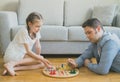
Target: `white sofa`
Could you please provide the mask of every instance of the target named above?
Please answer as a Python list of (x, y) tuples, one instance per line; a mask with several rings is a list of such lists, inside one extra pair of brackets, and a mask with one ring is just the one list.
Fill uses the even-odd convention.
[(100, 19), (103, 24), (106, 31), (110, 31), (117, 34), (120, 38), (120, 16), (117, 11), (117, 5), (103, 6), (105, 7), (99, 6), (97, 7), (93, 5), (95, 4), (94, 0), (50, 0), (20, 0), (18, 4), (18, 8), (16, 12), (14, 11), (0, 11), (0, 39), (2, 47), (2, 51), (5, 52), (5, 50), (10, 42), (13, 38), (16, 33), (21, 27), (25, 26), (25, 20), (27, 15), (31, 12), (35, 11), (39, 12), (43, 15), (44, 21), (44, 25), (42, 26), (41, 33), (42, 39), (41, 37), (42, 54), (65, 54), (67, 55), (72, 54), (76, 55), (77, 54), (81, 54), (87, 47), (89, 43), (89, 42), (84, 33), (84, 31), (82, 27), (80, 26), (84, 23), (83, 22), (90, 18), (95, 17), (99, 19)]

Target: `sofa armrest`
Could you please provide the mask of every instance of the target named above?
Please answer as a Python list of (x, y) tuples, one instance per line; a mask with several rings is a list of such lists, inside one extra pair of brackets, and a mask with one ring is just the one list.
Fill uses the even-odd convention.
[(11, 28), (17, 25), (18, 25), (17, 15), (16, 12), (4, 11), (0, 11), (0, 40), (1, 44), (0, 42), (1, 46), (1, 49), (3, 53), (4, 53), (7, 47), (11, 40), (10, 35)]
[(120, 12), (118, 15), (117, 13), (116, 20), (116, 26), (119, 27), (120, 27)]

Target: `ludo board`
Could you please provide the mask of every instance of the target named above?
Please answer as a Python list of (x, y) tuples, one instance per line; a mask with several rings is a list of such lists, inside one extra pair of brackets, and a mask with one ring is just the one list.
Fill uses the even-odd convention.
[(43, 74), (51, 77), (62, 78), (73, 77), (79, 74), (79, 70), (77, 69), (72, 69), (66, 64), (61, 64), (61, 65), (56, 67), (50, 68), (44, 68), (43, 70)]

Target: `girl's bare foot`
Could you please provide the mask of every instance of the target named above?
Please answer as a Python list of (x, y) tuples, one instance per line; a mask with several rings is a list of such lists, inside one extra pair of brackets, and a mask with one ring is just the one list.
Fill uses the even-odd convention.
[(11, 76), (15, 76), (15, 72), (13, 67), (15, 66), (11, 63), (7, 63), (5, 64), (4, 65), (4, 66), (7, 70)]
[(3, 76), (7, 74), (7, 70), (5, 69), (2, 74)]

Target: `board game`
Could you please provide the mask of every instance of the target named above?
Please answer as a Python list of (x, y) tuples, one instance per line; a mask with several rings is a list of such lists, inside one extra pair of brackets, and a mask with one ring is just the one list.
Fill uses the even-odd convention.
[(68, 77), (73, 77), (79, 74), (79, 70), (77, 69), (72, 69), (66, 64), (60, 64), (62, 65), (52, 68), (44, 68), (43, 70), (43, 74), (51, 77), (63, 78)]

